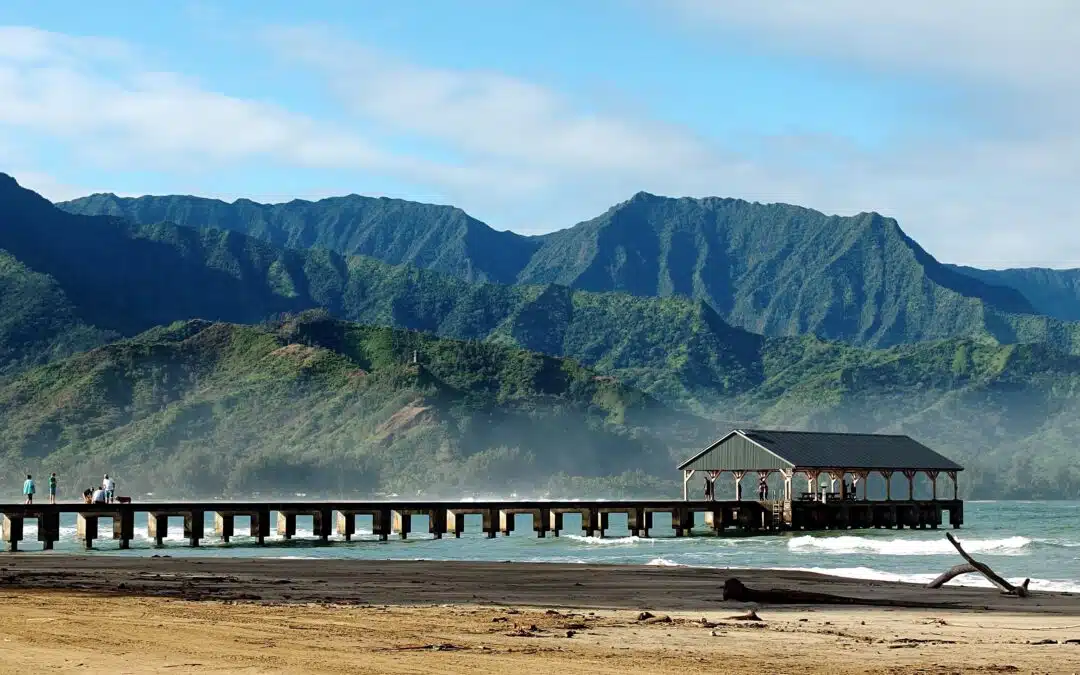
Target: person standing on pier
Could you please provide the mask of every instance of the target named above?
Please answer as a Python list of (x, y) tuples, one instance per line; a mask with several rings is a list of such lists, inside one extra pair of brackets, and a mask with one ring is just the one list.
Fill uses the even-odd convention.
[(49, 501), (52, 505), (56, 503), (57, 480), (57, 476), (54, 471), (50, 476), (48, 481), (49, 497)]
[(115, 481), (110, 478), (108, 474), (105, 473), (102, 484), (102, 490), (104, 490), (105, 498), (108, 503), (113, 503), (115, 495)]
[(36, 490), (34, 482), (31, 475), (28, 473), (24, 482), (23, 491), (25, 498), (25, 504), (33, 504), (33, 497)]

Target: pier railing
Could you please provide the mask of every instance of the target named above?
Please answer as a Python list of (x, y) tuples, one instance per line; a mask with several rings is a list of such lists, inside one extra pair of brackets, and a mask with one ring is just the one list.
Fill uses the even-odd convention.
[(530, 514), (535, 536), (560, 535), (565, 514), (579, 514), (584, 535), (603, 537), (608, 529), (610, 514), (624, 514), (630, 535), (650, 537), (655, 514), (669, 515), (675, 537), (689, 536), (700, 513), (707, 529), (719, 535), (730, 528), (743, 533), (860, 528), (937, 528), (946, 512), (953, 528), (963, 524), (963, 501), (957, 500), (863, 501), (825, 502), (634, 500), (596, 501), (281, 501), (235, 502), (216, 501), (115, 504), (0, 504), (0, 513), (3, 517), (3, 540), (11, 551), (18, 551), (26, 520), (37, 520), (37, 538), (48, 551), (59, 540), (61, 515), (75, 514), (77, 538), (88, 550), (101, 535), (99, 521), (111, 520), (111, 538), (127, 549), (134, 538), (136, 514), (146, 514), (148, 537), (159, 546), (167, 536), (170, 517), (183, 519), (183, 537), (194, 547), (205, 537), (206, 514), (214, 514), (214, 534), (226, 543), (236, 534), (235, 518), (248, 518), (248, 534), (260, 545), (270, 536), (272, 524), (284, 539), (295, 537), (297, 516), (312, 516), (314, 536), (325, 541), (335, 532), (348, 541), (356, 532), (357, 517), (370, 517), (372, 533), (383, 541), (394, 535), (404, 539), (411, 533), (413, 516), (427, 517), (428, 533), (439, 539), (447, 535), (458, 537), (465, 531), (465, 516), (480, 515), (480, 531), (489, 538), (513, 533), (517, 514)]

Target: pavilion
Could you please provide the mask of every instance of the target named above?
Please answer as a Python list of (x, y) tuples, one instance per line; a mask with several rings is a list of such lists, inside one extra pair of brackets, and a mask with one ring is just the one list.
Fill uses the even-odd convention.
[[(786, 502), (825, 499), (859, 500), (859, 484), (863, 485), (861, 500), (869, 499), (865, 485), (870, 474), (876, 472), (885, 479), (885, 501), (892, 501), (891, 486), (893, 474), (900, 473), (908, 479), (907, 501), (914, 501), (915, 477), (922, 472), (930, 479), (933, 502), (938, 500), (937, 479), (942, 472), (952, 480), (952, 500), (958, 500), (958, 473), (963, 467), (906, 435), (898, 435), (743, 429), (735, 429), (678, 466), (683, 473), (683, 499), (689, 500), (688, 483), (697, 471), (704, 472), (708, 481), (713, 484), (724, 473), (733, 474), (737, 500), (742, 500), (742, 479), (748, 474), (756, 474), (763, 487), (771, 475), (778, 474), (783, 480), (781, 500)], [(826, 475), (832, 484), (840, 480), (840, 493), (818, 491), (818, 479)], [(807, 477), (808, 490), (796, 499), (792, 483), (798, 473)], [(847, 488), (846, 475), (852, 475), (852, 489)]]

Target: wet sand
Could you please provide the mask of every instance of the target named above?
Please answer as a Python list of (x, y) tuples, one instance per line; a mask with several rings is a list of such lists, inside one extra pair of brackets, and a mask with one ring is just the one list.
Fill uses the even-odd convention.
[[(777, 673), (920, 673), (1080, 672), (1080, 596), (1057, 593), (1010, 599), (988, 589), (952, 588), (930, 591), (914, 585), (848, 580), (797, 572), (507, 563), (90, 557), (21, 554), (0, 559), (0, 672), (83, 671), (106, 669), (118, 673), (344, 672)], [(759, 621), (731, 620), (748, 606), (720, 601), (722, 582), (734, 575), (753, 588), (796, 588), (871, 599), (946, 603), (948, 607), (915, 609), (848, 606), (758, 606)]]

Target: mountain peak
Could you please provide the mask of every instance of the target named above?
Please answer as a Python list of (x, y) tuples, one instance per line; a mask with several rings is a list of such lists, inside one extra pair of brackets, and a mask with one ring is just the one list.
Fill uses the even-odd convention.
[(0, 172), (0, 199), (9, 207), (17, 211), (39, 210), (43, 208), (53, 208), (52, 203), (41, 195), (25, 187), (21, 186), (13, 176)]

